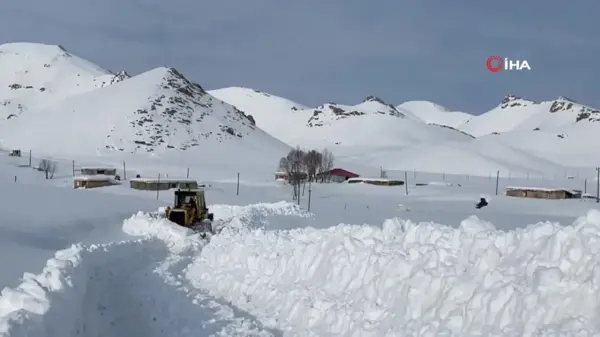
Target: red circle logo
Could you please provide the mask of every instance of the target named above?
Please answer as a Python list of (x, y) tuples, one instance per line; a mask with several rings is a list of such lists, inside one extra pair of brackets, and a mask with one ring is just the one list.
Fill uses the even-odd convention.
[(489, 71), (494, 73), (498, 72), (504, 67), (503, 60), (500, 56), (491, 56), (487, 59), (486, 64), (486, 66)]

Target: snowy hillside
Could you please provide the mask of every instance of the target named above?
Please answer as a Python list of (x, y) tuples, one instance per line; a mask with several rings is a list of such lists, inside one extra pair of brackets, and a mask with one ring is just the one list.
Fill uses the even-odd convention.
[[(17, 90), (34, 90), (25, 87), (32, 85), (37, 96), (19, 95), (7, 96), (11, 99), (44, 104), (32, 104), (20, 114), (0, 124), (0, 139), (2, 146), (10, 148), (32, 149), (36, 152), (61, 157), (108, 155), (130, 153), (160, 155), (171, 154), (190, 149), (194, 157), (203, 162), (219, 159), (223, 162), (240, 160), (235, 156), (216, 156), (217, 153), (245, 153), (258, 161), (265, 160), (275, 162), (279, 156), (287, 151), (287, 146), (256, 127), (252, 117), (206, 93), (199, 85), (191, 82), (173, 68), (157, 68), (133, 77), (111, 74), (56, 47), (32, 44), (9, 45), (14, 62), (23, 59), (30, 63), (42, 63), (39, 68), (31, 68), (19, 80), (23, 87)], [(44, 68), (48, 51), (60, 51), (49, 68)], [(21, 49), (27, 52), (13, 52)], [(51, 69), (51, 77), (46, 69)], [(56, 82), (49, 81), (55, 77)], [(40, 91), (41, 86), (47, 90)]]
[(399, 110), (409, 111), (412, 115), (417, 117), (426, 123), (449, 126), (455, 128), (474, 117), (473, 115), (462, 112), (449, 110), (437, 104), (427, 101), (407, 101), (395, 107)]
[(108, 84), (117, 82), (127, 77), (125, 73), (114, 74), (68, 52), (62, 46), (28, 43), (8, 43), (0, 46), (0, 119), (6, 119), (15, 117), (28, 110), (46, 107), (72, 95), (83, 93)]
[[(564, 171), (565, 167), (597, 165), (593, 146), (600, 112), (564, 98), (538, 103), (510, 95), (491, 112), (478, 116), (448, 110), (431, 102), (411, 101), (395, 107), (372, 95), (355, 105), (329, 103), (313, 108), (267, 93), (239, 86), (207, 91), (172, 68), (157, 68), (132, 77), (125, 72), (111, 73), (56, 46), (31, 43), (10, 43), (0, 47), (0, 147), (33, 150), (36, 154), (62, 158), (85, 157), (102, 158), (103, 162), (120, 163), (123, 156), (129, 154), (178, 166), (184, 161), (190, 166), (200, 166), (208, 175), (209, 165), (215, 174), (232, 165), (270, 175), (280, 157), (292, 146), (331, 149), (342, 165), (350, 165), (355, 171), (383, 167), (390, 169), (487, 175), (489, 171), (532, 172)], [(148, 162), (139, 160), (136, 170), (143, 168)]]
[(509, 95), (503, 99), (502, 103), (495, 108), (481, 115), (475, 117), (458, 127), (461, 130), (475, 136), (481, 136), (494, 133), (500, 133), (512, 131), (529, 131), (541, 129), (556, 129), (562, 127), (566, 127), (578, 123), (596, 122), (600, 121), (600, 110), (595, 109), (575, 102), (567, 98), (561, 97), (555, 100), (548, 101), (536, 102), (523, 98), (512, 95)]
[(228, 87), (225, 88), (207, 91), (209, 94), (219, 99), (232, 105), (248, 114), (252, 115), (258, 127), (267, 132), (278, 139), (285, 140), (290, 133), (295, 133), (306, 121), (310, 115), (304, 110), (309, 108), (303, 105), (275, 95), (248, 88), (238, 87)]
[[(327, 146), (337, 153), (346, 154), (362, 151), (373, 151), (383, 147), (404, 147), (424, 143), (442, 141), (467, 141), (473, 137), (447, 127), (428, 125), (407, 111), (395, 107), (376, 97), (370, 96), (357, 105), (348, 105), (329, 103), (312, 108), (295, 109), (300, 105), (278, 97), (263, 93), (252, 93), (250, 89), (226, 88), (217, 91), (216, 95), (234, 106), (241, 107), (254, 116), (258, 125), (262, 125), (264, 130), (292, 146), (298, 145), (319, 148)], [(266, 108), (261, 110), (263, 102)]]

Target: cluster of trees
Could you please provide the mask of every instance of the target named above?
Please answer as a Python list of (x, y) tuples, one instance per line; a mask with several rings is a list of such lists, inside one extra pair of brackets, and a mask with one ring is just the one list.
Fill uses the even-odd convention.
[(326, 178), (323, 173), (333, 169), (335, 159), (333, 153), (326, 148), (321, 151), (315, 150), (304, 150), (299, 147), (290, 150), (287, 155), (281, 158), (278, 167), (281, 172), (285, 172), (288, 181), (294, 188), (294, 198), (296, 198), (299, 194), (301, 184), (307, 182), (314, 182), (318, 181), (323, 182)]

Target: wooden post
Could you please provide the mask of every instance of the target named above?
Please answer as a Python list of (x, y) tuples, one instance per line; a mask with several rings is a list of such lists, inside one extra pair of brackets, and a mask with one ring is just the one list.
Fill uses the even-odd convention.
[(158, 175), (157, 184), (156, 197), (157, 201), (159, 199), (160, 183), (160, 172)]
[(186, 178), (189, 178), (190, 169), (188, 167), (187, 169)]
[(15, 182), (17, 182), (17, 177), (15, 174), (14, 181)]
[(237, 173), (237, 184), (236, 191), (236, 195), (239, 195), (239, 183), (240, 173)]
[(74, 178), (75, 175), (75, 160), (72, 160), (72, 174)]
[(33, 151), (29, 150), (29, 167), (32, 167), (32, 152)]
[(311, 202), (311, 191), (312, 191), (311, 187), (311, 183), (309, 180), (308, 195), (308, 202), (307, 211), (310, 212)]
[(497, 171), (496, 180), (496, 187), (495, 194), (498, 195), (499, 183), (499, 170)]
[(405, 179), (404, 183), (405, 187), (405, 192), (407, 196), (408, 194), (408, 184), (407, 177), (407, 173), (405, 170)]
[(600, 203), (600, 167), (598, 167), (596, 168), (597, 172), (597, 181), (596, 202), (599, 203)]
[(300, 188), (300, 180), (298, 179), (296, 179), (297, 189), (297, 204), (300, 205), (300, 195), (301, 197)]
[(123, 180), (126, 180), (127, 179), (126, 168), (126, 163), (124, 159), (123, 162)]
[(587, 193), (587, 177), (584, 181), (584, 193)]

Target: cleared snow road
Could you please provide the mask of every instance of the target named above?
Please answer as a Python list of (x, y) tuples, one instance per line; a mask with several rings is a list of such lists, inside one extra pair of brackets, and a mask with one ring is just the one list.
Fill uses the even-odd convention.
[[(0, 336), (84, 336), (88, 337), (135, 336), (196, 336), (200, 333), (205, 336), (279, 336), (279, 332), (263, 330), (253, 317), (192, 287), (182, 276), (185, 269), (202, 248), (203, 242), (184, 229), (174, 226), (163, 220), (158, 220), (154, 223), (155, 235), (114, 243), (87, 246), (79, 244), (57, 252), (55, 258), (49, 260), (41, 274), (35, 275), (25, 273), (23, 282), (15, 289), (5, 288), (0, 297)], [(123, 230), (129, 234), (142, 235), (152, 229), (146, 217), (134, 217), (124, 223)]]

